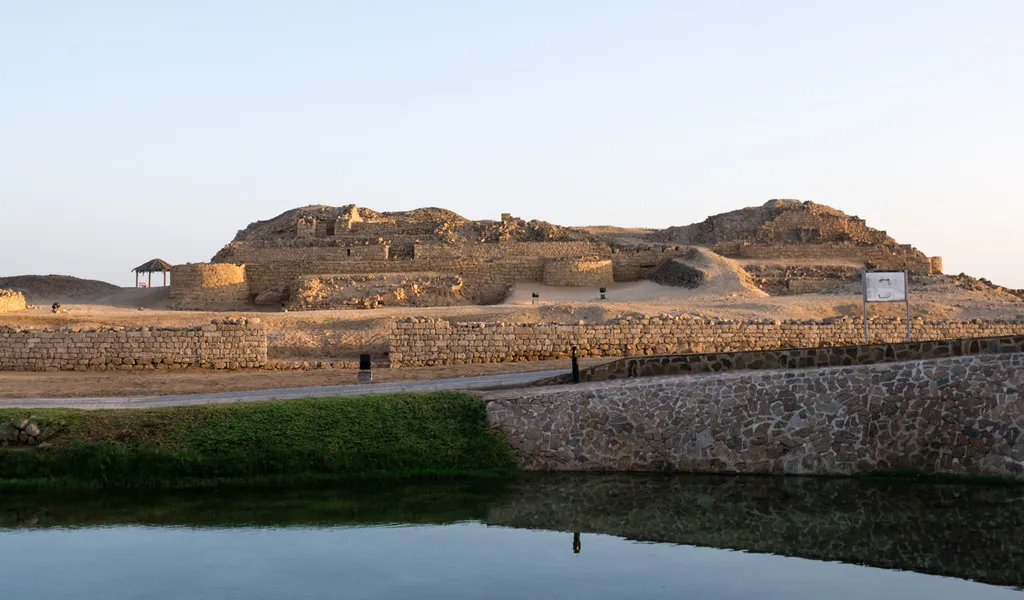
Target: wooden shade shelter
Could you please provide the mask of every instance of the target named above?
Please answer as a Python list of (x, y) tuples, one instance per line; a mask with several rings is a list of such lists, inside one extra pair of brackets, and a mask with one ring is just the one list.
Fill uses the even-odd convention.
[(153, 259), (133, 269), (136, 276), (136, 283), (135, 287), (137, 288), (139, 283), (139, 275), (143, 273), (148, 274), (148, 287), (152, 287), (152, 274), (155, 272), (161, 272), (163, 275), (163, 286), (167, 286), (167, 273), (171, 271), (172, 265), (161, 259)]

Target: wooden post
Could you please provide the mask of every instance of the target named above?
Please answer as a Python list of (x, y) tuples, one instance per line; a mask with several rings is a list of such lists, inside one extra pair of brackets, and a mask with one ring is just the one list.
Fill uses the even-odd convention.
[(167, 285), (167, 272), (165, 269), (163, 272), (162, 270), (163, 278), (163, 287), (166, 287)]
[(152, 287), (152, 272), (149, 272), (148, 275), (148, 283), (147, 287), (150, 288)]
[(137, 270), (135, 273), (136, 276), (135, 281), (135, 287), (138, 288), (139, 280), (139, 273)]

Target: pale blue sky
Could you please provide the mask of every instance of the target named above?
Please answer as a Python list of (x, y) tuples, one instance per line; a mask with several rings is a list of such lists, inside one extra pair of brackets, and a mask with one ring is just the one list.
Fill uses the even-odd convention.
[(808, 199), (837, 207), (932, 255), (944, 255), (947, 272), (965, 272), (1024, 288), (1023, 243), (1017, 233), (1024, 221), (1024, 2), (1017, 0), (624, 1), (567, 0), (459, 1), (180, 1), (175, 2), (0, 0), (0, 274), (65, 273), (130, 285), (130, 268), (154, 256), (176, 263), (207, 260), (242, 227), (299, 205), (355, 203), (383, 211), (442, 205), (472, 218), (497, 218), (502, 211), (559, 223), (665, 227), (776, 198)]

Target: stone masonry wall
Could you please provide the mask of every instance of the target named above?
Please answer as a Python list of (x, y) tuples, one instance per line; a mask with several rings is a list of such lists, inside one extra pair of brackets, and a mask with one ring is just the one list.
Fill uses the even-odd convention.
[(0, 313), (17, 311), (26, 309), (26, 302), (24, 296), (21, 292), (16, 292), (12, 290), (0, 289)]
[[(863, 365), (981, 354), (1024, 353), (1024, 335), (1003, 337), (960, 339), (823, 348), (797, 348), (754, 351), (664, 355), (660, 356), (632, 356), (581, 369), (580, 381), (587, 382), (631, 378), (740, 370), (795, 369)], [(557, 385), (572, 383), (571, 372), (537, 381), (534, 385)]]
[[(846, 318), (814, 322), (748, 321), (718, 321), (683, 316), (674, 318), (625, 319), (602, 325), (564, 325), (540, 324), (512, 325), (477, 323), (452, 324), (442, 319), (408, 319), (397, 322), (391, 330), (390, 357), (393, 367), (406, 367), (459, 364), (526, 361), (568, 358), (572, 346), (577, 346), (581, 357), (620, 356), (765, 350), (780, 348), (810, 348), (860, 345), (864, 341), (862, 323)], [(1024, 335), (1024, 322), (926, 321), (918, 319), (911, 322), (912, 339), (916, 341)], [(876, 318), (869, 321), (871, 343), (888, 343), (904, 341), (906, 333), (905, 320)]]
[(590, 259), (572, 258), (570, 259), (552, 259), (545, 262), (543, 274), (543, 284), (551, 286), (579, 287), (607, 285), (613, 283), (613, 274), (612, 259)]
[(176, 369), (188, 367), (199, 367), (219, 369), (256, 368), (265, 366), (267, 361), (267, 333), (257, 318), (246, 321), (216, 320), (206, 325), (180, 328), (102, 329), (81, 330), (63, 329), (27, 329), (0, 327), (0, 371), (117, 370), (148, 369)]
[(711, 248), (717, 253), (730, 258), (769, 260), (774, 259), (841, 260), (873, 263), (877, 268), (899, 270), (906, 269), (913, 274), (922, 275), (934, 274), (933, 267), (937, 266), (941, 267), (941, 260), (935, 261), (912, 248), (896, 247), (869, 246), (850, 243), (791, 244), (773, 245), (736, 242), (719, 244)]
[(320, 310), (377, 308), (383, 306), (449, 306), (467, 303), (462, 295), (462, 279), (456, 275), (440, 273), (418, 273), (411, 276), (403, 274), (325, 275), (302, 276), (296, 279), (291, 289), (288, 309), (293, 310)]
[(172, 266), (170, 297), (176, 307), (199, 309), (233, 306), (247, 303), (251, 294), (246, 274), (246, 266), (223, 263), (192, 263)]
[(616, 470), (730, 473), (846, 475), (877, 470), (908, 469), (958, 474), (1024, 477), (1024, 394), (1024, 353), (966, 356), (887, 364), (788, 371), (753, 371), (649, 378), (521, 390), (491, 395), (487, 405), (487, 422), (505, 433), (523, 468), (533, 470)]
[(427, 243), (415, 245), (414, 256), (417, 260), (460, 260), (469, 257), (477, 259), (492, 259), (518, 257), (523, 258), (567, 258), (594, 255), (604, 257), (611, 256), (611, 249), (606, 245), (577, 241), (565, 242), (512, 242), (465, 244), (457, 243), (453, 244)]

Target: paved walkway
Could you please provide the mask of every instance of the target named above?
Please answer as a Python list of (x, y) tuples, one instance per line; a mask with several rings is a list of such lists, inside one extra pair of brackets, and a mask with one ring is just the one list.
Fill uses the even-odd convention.
[(433, 380), (311, 387), (304, 387), (216, 393), (139, 397), (26, 398), (22, 399), (0, 399), (0, 408), (21, 408), (54, 407), (88, 409), (117, 408), (142, 408), (248, 402), (316, 397), (349, 396), (410, 392), (459, 391), (496, 389), (522, 387), (544, 378), (565, 373), (564, 369), (533, 372)]

